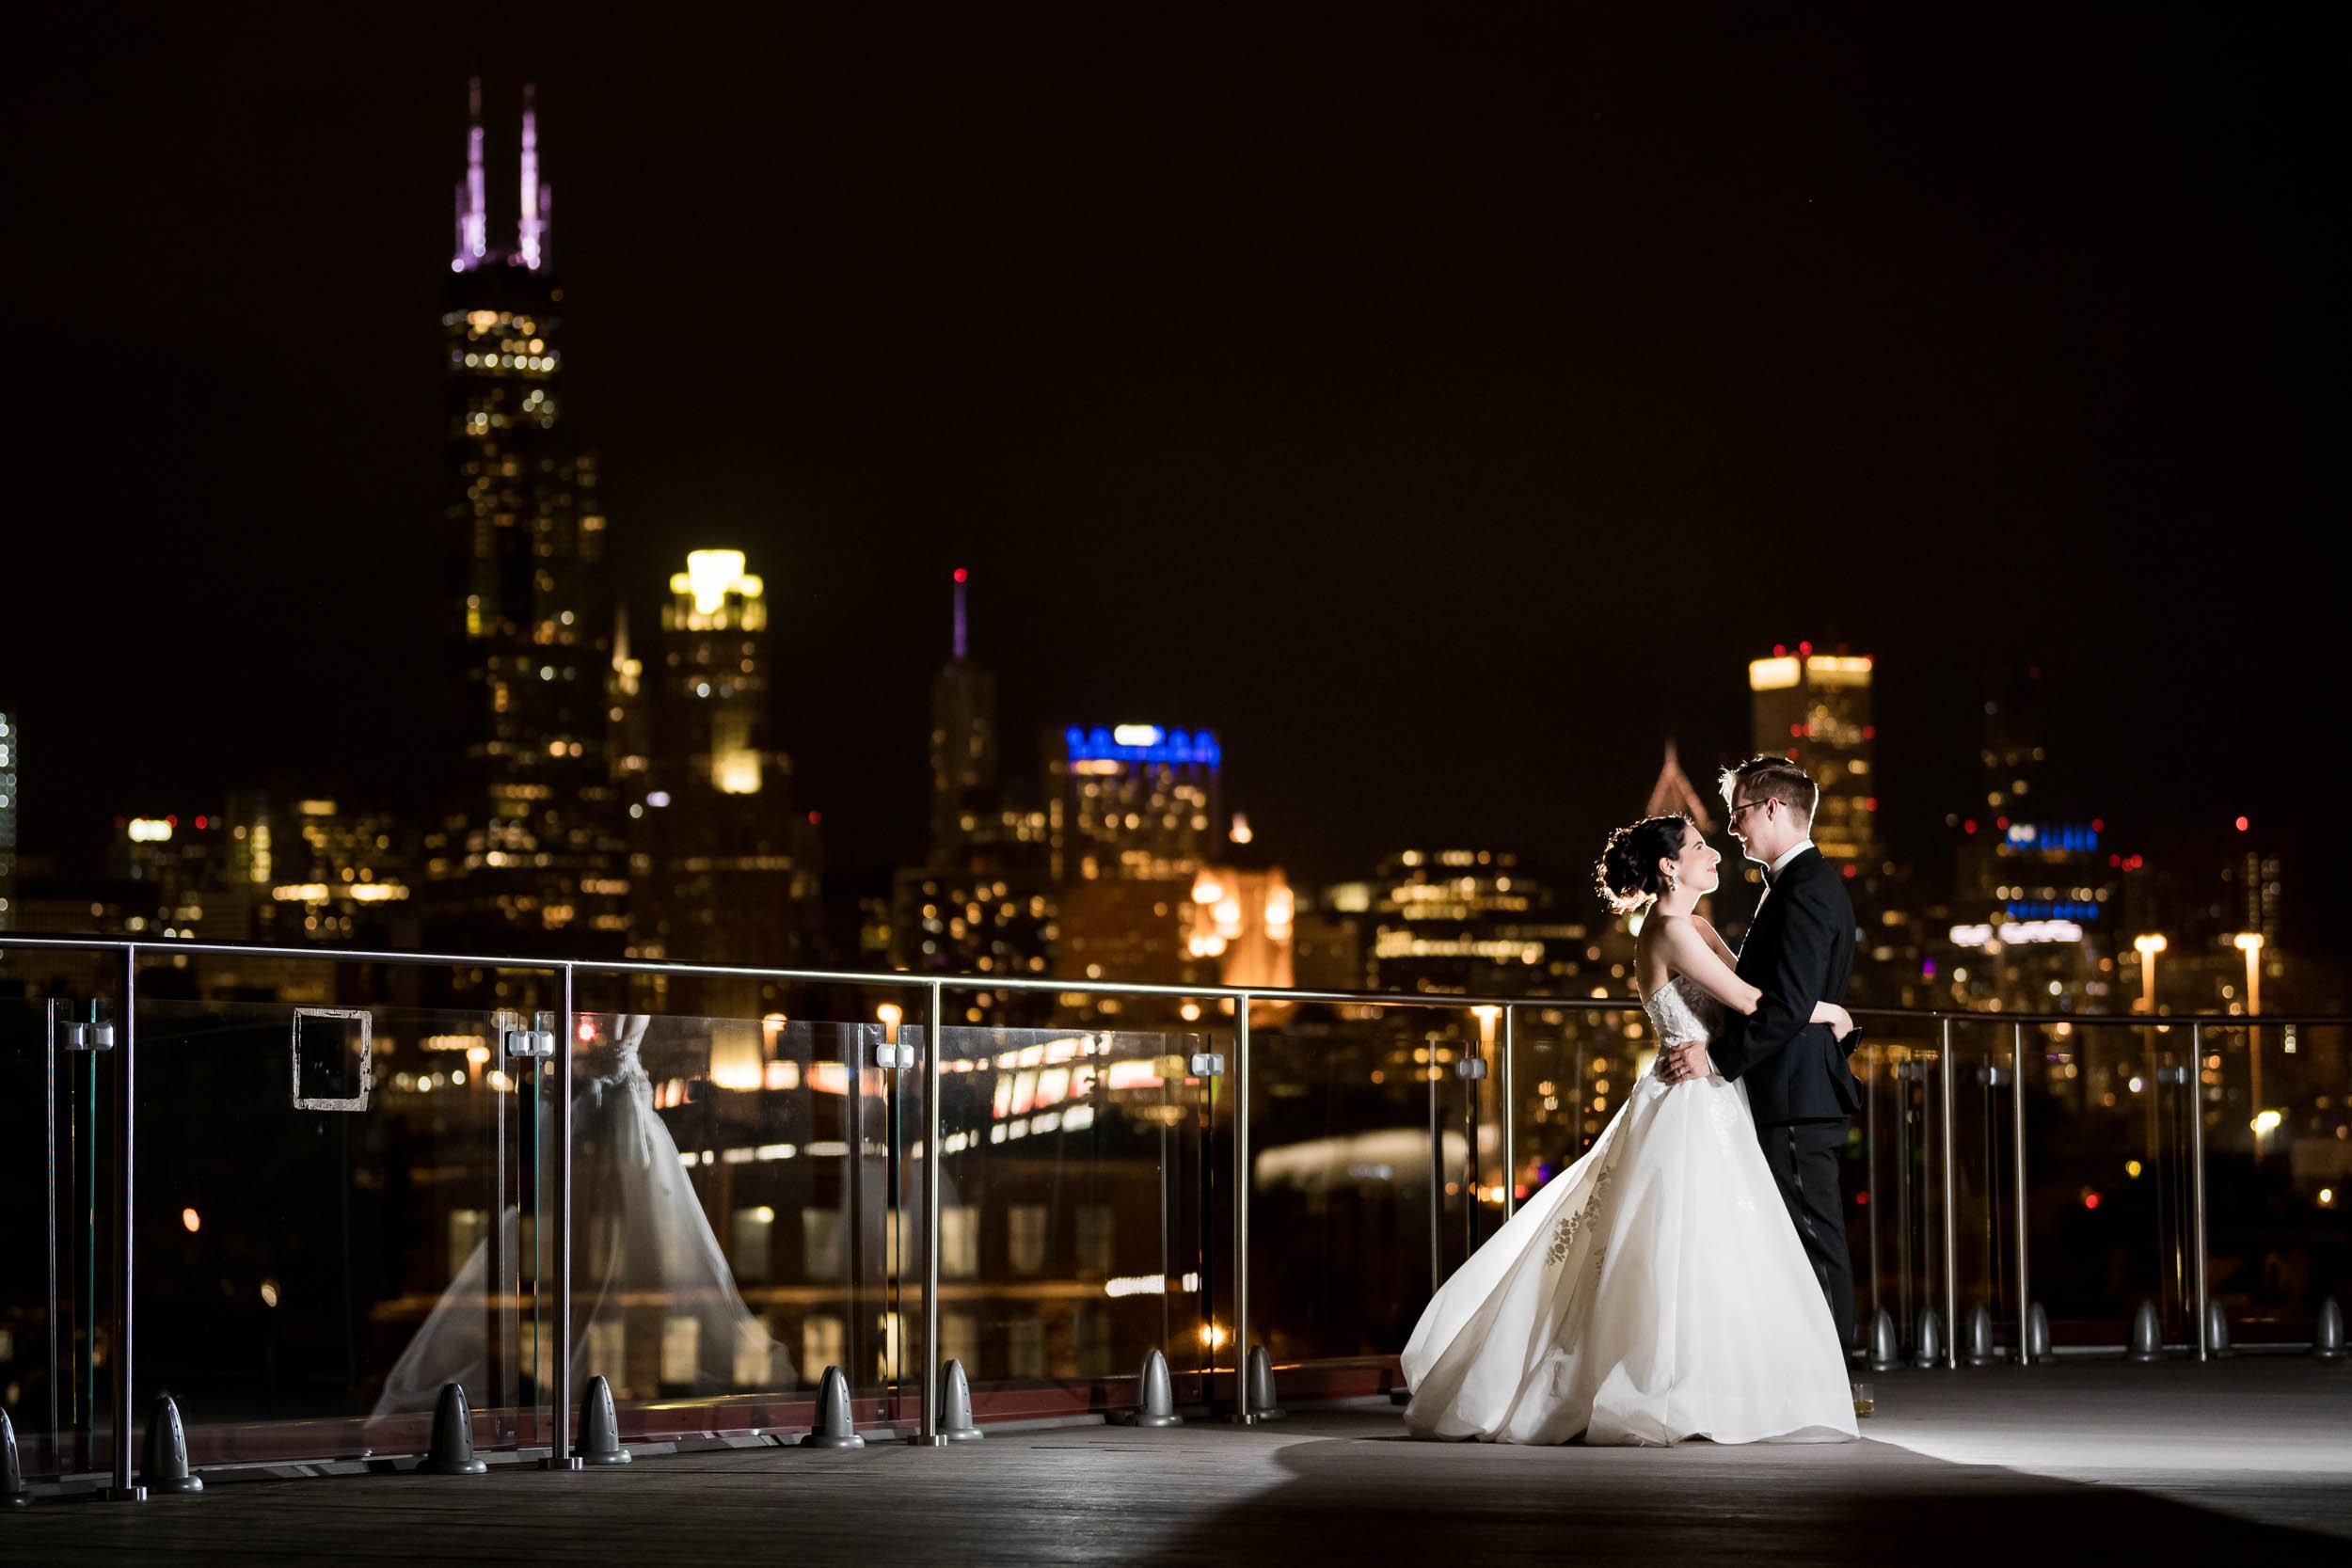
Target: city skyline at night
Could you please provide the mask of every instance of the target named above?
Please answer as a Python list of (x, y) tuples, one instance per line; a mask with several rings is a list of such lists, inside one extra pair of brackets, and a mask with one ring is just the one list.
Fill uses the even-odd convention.
[[(1801, 635), (1872, 651), (1885, 847), (1899, 863), (1933, 868), (1952, 852), (1941, 781), (1964, 767), (1994, 666), (2032, 657), (2046, 669), (2054, 734), (2120, 836), (2175, 863), (2234, 853), (2234, 818), (2296, 844), (2317, 887), (2344, 862), (2339, 825), (2296, 823), (2300, 775), (2325, 773), (2342, 727), (2312, 721), (2280, 673), (2312, 660), (2299, 573), (2262, 594), (2217, 591), (2258, 537), (2290, 541), (2314, 481), (2290, 419), (2253, 428), (2205, 413), (2198, 388), (2243, 383), (2249, 291), (2178, 286), (2233, 276), (2250, 239), (2115, 254), (2128, 286), (2070, 339), (2074, 374), (2031, 377), (2033, 342), (2056, 306), (1997, 268), (1951, 306), (1982, 345), (1962, 372), (1932, 320), (1910, 366), (1855, 281), (1942, 233), (1836, 125), (1800, 117), (1770, 134), (1789, 182), (1752, 180), (1728, 136), (1750, 90), (1703, 46), (1678, 86), (1637, 69), (1603, 96), (1574, 75), (1583, 24), (1520, 23), (1524, 35), (1460, 37), (1428, 71), (1425, 160), (1399, 159), (1395, 192), (1456, 214), (1456, 226), (1343, 271), (1331, 319), (1298, 312), (1294, 270), (1341, 237), (1386, 232), (1383, 203), (1334, 190), (1246, 245), (1237, 237), (1328, 154), (1246, 94), (1230, 127), (1169, 145), (1144, 133), (1176, 79), (1136, 38), (1097, 38), (1134, 111), (1078, 102), (1168, 192), (1235, 172), (1241, 149), (1275, 155), (1233, 186), (1234, 213), (1168, 230), (1158, 205), (1117, 181), (1076, 226), (1025, 191), (983, 230), (1058, 280), (1036, 293), (968, 265), (899, 327), (886, 323), (959, 207), (951, 181), (921, 179), (911, 215), (878, 213), (852, 183), (931, 135), (882, 137), (826, 89), (746, 144), (779, 153), (832, 125), (831, 157), (757, 160), (773, 201), (722, 203), (660, 113), (668, 89), (615, 63), (633, 40), (602, 24), (535, 44), (533, 68), (436, 62), (421, 32), (339, 82), (364, 120), (288, 141), (267, 118), (234, 120), (262, 158), (216, 157), (209, 131), (131, 173), (224, 197), (181, 203), (186, 263), (229, 303), (262, 285), (246, 254), (304, 230), (342, 259), (332, 277), (276, 275), (241, 346), (214, 353), (210, 309), (177, 309), (135, 285), (137, 256), (72, 186), (53, 193), (94, 244), (66, 293), (109, 289), (105, 332), (136, 335), (158, 460), (114, 475), (123, 611), (98, 647), (71, 636), (52, 594), (10, 626), (6, 702), (47, 764), (23, 774), (20, 852), (65, 870), (98, 863), (112, 821), (286, 773), (341, 800), (356, 715), (405, 738), (366, 786), (425, 816), (422, 759), (468, 743), (429, 667), (439, 645), (432, 552), (392, 547), (437, 506), (428, 293), (468, 279), (445, 237), (453, 151), (469, 151), (465, 80), (484, 76), (482, 213), (460, 200), (458, 244), (557, 254), (546, 210), (523, 213), (522, 83), (535, 80), (531, 185), (564, 185), (563, 372), (512, 373), (591, 439), (612, 593), (649, 626), (675, 560), (712, 544), (743, 548), (770, 581), (775, 736), (835, 867), (881, 870), (920, 859), (930, 782), (918, 709), (938, 657), (926, 605), (953, 566), (984, 587), (997, 731), (1011, 757), (1071, 718), (1200, 715), (1243, 759), (1226, 787), (1302, 885), (1351, 878), (1408, 843), (1519, 843), (1569, 866), (1635, 801), (1670, 734), (1697, 777), (1747, 748), (1746, 693), (1722, 674)], [(1889, 107), (1885, 134), (1946, 173), (1945, 195), (1995, 230), (2067, 219), (2026, 150), (2067, 146), (2074, 112), (2030, 89), (1971, 171), (1931, 112), (1964, 75), (1964, 57), (1928, 69), (1916, 112)], [(1951, 376), (2078, 435), (2074, 466), (1994, 445), (2037, 524), (2018, 535), (1992, 489), (1938, 483), (1881, 505), (1887, 465), (1992, 439)], [(1725, 225), (1758, 235), (1739, 301), (1785, 285), (1788, 310), (1822, 327), (1781, 390), (1755, 379), (1769, 345), (1686, 290), (1689, 243)], [(1712, 339), (1735, 392), (1664, 387), (1604, 333), (1601, 368), (1559, 380), (1555, 296)], [(1421, 22), (1378, 16), (1337, 60), (1311, 66), (1306, 37), (1261, 39), (1338, 126), (1371, 126), (1371, 87), (1403, 71)], [(1159, 328), (1127, 281), (1092, 264), (1155, 227), (1184, 261), (1219, 244), (1270, 270), (1152, 292), (1179, 315)], [(896, 55), (848, 19), (810, 19), (778, 70), (872, 49), (959, 103), (983, 70)], [(2213, 485), (2259, 468), (2274, 499), (2234, 526), (2217, 575), (2151, 543), (2218, 510)], [(1407, 363), (1472, 386), (1480, 436), (1391, 374), (1363, 375), (1346, 335), (1391, 336)], [(1581, 389), (1604, 370), (1635, 399), (1611, 426), (1634, 455), (1569, 479)], [(2307, 767), (2192, 766), (2158, 784), (2137, 752), (2209, 748), (2188, 713)], [(184, 82), (131, 68), (78, 80), (93, 106), (142, 93), (122, 127), (185, 116)], [(1661, 221), (1629, 182), (1652, 168), (1630, 139), (1670, 125), (1688, 164), (1688, 209)], [(1624, 261), (1570, 261), (1565, 287), (1534, 283), (1568, 234), (1554, 187), (1602, 214)], [(2166, 377), (2135, 377), (2137, 304), (2158, 294), (2201, 303), (2170, 322)], [(17, 546), (28, 580), (89, 580), (78, 533), (42, 530)], [(985, 304), (1034, 327), (1028, 349), (936, 330), (940, 312)], [(1287, 414), (1183, 343), (1206, 309)], [(273, 484), (230, 459), (220, 422), (288, 430)], [(377, 199), (321, 210), (298, 174), (310, 157), (339, 159)], [(1851, 482), (1820, 457), (1789, 469), (1842, 412), (1871, 436)], [(2298, 219), (2253, 185), (2251, 228), (2298, 279)], [(1395, 324), (1407, 290), (1454, 320), (1471, 359)], [(1874, 372), (1935, 415), (1898, 428), (1855, 402)], [(1467, 145), (1502, 148), (1522, 175), (1507, 199), (1456, 160)], [(1059, 46), (1032, 38), (989, 68), (1059, 84)], [(2288, 900), (2305, 945), (2330, 945), (2344, 923), (2331, 899)], [(1622, 605), (1672, 570), (1677, 588), (1664, 636)], [(2209, 204), (2217, 189), (2144, 149), (2128, 167)], [(333, 604), (290, 660), (273, 623), (305, 599)], [(266, 667), (276, 703), (185, 701)], [(1118, 311), (1148, 333), (1114, 361), (1085, 346)], [(1791, 40), (1746, 40), (1800, 78), (1833, 69)], [(1222, 58), (1213, 35), (1157, 41), (1214, 77)], [(2162, 82), (2199, 80), (2185, 43), (2153, 43)], [(2246, 126), (2261, 147), (2289, 135), (2276, 94)], [(1034, 152), (1047, 127), (1015, 116), (987, 135)], [(704, 318), (669, 305), (689, 277), (720, 289)], [(2220, 55), (2286, 70), (2255, 38), (2222, 36)], [(151, 740), (126, 769), (108, 742), (123, 723)], [(966, 391), (1008, 388), (1020, 433)], [(74, 398), (101, 354), (57, 356)], [(1114, 658), (1090, 649), (1106, 609), (1124, 631)], [(2183, 591), (2211, 612), (2187, 622), (2154, 608)], [(745, 97), (709, 91), (696, 136)], [(317, 359), (298, 321), (335, 324)], [(783, 269), (739, 286), (755, 255)], [(2161, 444), (2172, 477), (2141, 482)], [(1637, 424), (1671, 411), (1671, 441)]]
[[(974, 572), (953, 566), (947, 657), (930, 684), (928, 832), (850, 816), (851, 834), (890, 853), (886, 892), (869, 865), (827, 881), (823, 811), (802, 808), (783, 733), (838, 668), (817, 660), (784, 681), (791, 606), (738, 547), (693, 547), (664, 577), (657, 641), (632, 649), (629, 608), (645, 587), (617, 569), (594, 435), (564, 420), (566, 293), (556, 274), (534, 83), (522, 83), (515, 179), (493, 178), (482, 81), (470, 80), (444, 310), (443, 624), (452, 724), (411, 748), (405, 795), (332, 767), (211, 782), (190, 829), (151, 799), (116, 818), (104, 869), (151, 891), (102, 890), (85, 923), (71, 853), (42, 854), (31, 911), (67, 927), (319, 942), (389, 937), (508, 951), (572, 950), (693, 962), (872, 961), (931, 973), (1285, 986), (1298, 974), (1343, 988), (1579, 995), (1593, 978), (1626, 979), (1626, 932), (1561, 884), (1578, 851), (1533, 823), (1475, 848), (1403, 848), (1395, 832), (1373, 854), (1335, 868), (1278, 809), (1285, 835), (1263, 845), (1225, 796), (1223, 742), (1210, 727), (1043, 722), (1035, 776), (1006, 775), (1002, 712), (1053, 712), (1069, 682), (1007, 692), (972, 648)], [(2142, 861), (2097, 857), (2106, 828), (2049, 818), (2052, 799), (2077, 800), (2040, 667), (1985, 702), (1979, 794), (1900, 801), (1915, 825), (1945, 804), (1943, 854), (1905, 861), (1881, 834), (1875, 655), (1803, 638), (1745, 658), (1750, 736), (1741, 751), (1787, 752), (1821, 787), (1812, 835), (1867, 905), (1858, 996), (1872, 1002), (2108, 1012), (2124, 994), (2122, 882)], [(2238, 895), (2281, 980), (2278, 855), (2258, 839), (2219, 857), (2254, 892), (2215, 899), (2207, 866), (2176, 864), (2169, 892), (2136, 894), (2138, 913), (2207, 946), (2222, 942)], [(1714, 815), (1669, 736), (1648, 810), (1681, 810), (1710, 832)], [(994, 644), (1018, 667), (1033, 629), (1078, 622), (1020, 622)], [(1355, 772), (1320, 773), (1316, 785), (1332, 803), (1359, 792)], [(1299, 784), (1259, 774), (1258, 786), (1278, 801)], [(1008, 1000), (982, 992), (970, 1010), (976, 1023)], [(1717, 914), (1738, 929), (1745, 901), (1736, 894)], [(0, 820), (14, 831), (12, 774)], [(906, 690), (884, 709), (913, 715)]]

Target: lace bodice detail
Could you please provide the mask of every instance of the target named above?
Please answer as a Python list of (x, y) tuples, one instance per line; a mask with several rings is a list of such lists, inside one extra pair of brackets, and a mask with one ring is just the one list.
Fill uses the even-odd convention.
[(1686, 975), (1677, 974), (1644, 1004), (1662, 1048), (1690, 1041), (1708, 1042), (1720, 1028), (1724, 1017), (1724, 1006)]

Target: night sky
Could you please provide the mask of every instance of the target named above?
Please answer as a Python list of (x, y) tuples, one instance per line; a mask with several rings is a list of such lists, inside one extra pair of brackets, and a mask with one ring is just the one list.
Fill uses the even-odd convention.
[(511, 227), (513, 116), (533, 77), (565, 304), (565, 420), (601, 450), (617, 565), (644, 627), (685, 548), (739, 546), (774, 594), (780, 730), (841, 867), (879, 867), (922, 847), (928, 682), (946, 650), (949, 569), (973, 570), (975, 655), (1001, 677), (1008, 759), (1025, 773), (1041, 723), (1145, 721), (1218, 730), (1229, 798), (1300, 880), (1346, 877), (1407, 843), (1516, 842), (1574, 866), (1642, 802), (1670, 733), (1696, 771), (1747, 748), (1746, 659), (1804, 637), (1876, 654), (1883, 816), (1898, 852), (1943, 873), (1996, 666), (2039, 664), (2054, 712), (2053, 756), (2122, 845), (2184, 863), (2228, 847), (2237, 813), (2285, 852), (2290, 937), (2345, 939), (2341, 582), (2315, 561), (2323, 516), (2343, 521), (2344, 198), (2329, 114), (2335, 52), (2302, 8), (1937, 9), (1629, 6), (966, 8), (949, 22), (859, 5), (737, 16), (690, 6), (87, 7), (18, 40), (7, 332), (18, 378), (0, 702), (22, 712), (24, 848), (90, 863), (115, 813), (207, 810), (233, 784), (281, 778), (399, 798), (428, 775), (446, 693), (437, 687), (441, 312), (470, 72), (486, 78), (496, 223)]

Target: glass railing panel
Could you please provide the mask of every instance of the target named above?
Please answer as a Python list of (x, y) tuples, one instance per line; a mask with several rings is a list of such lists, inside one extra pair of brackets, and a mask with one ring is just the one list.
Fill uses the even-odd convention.
[[(1635, 1083), (1654, 1066), (1657, 1045), (1643, 1009), (1636, 1007), (1566, 1008), (1531, 1002), (1514, 1008), (1515, 1167), (1509, 1176), (1516, 1198), (1522, 1203), (1590, 1149), (1602, 1129), (1625, 1101)], [(1500, 1164), (1490, 1167), (1501, 1180)]]
[(9, 1219), (0, 1257), (0, 1400), (14, 1425), (24, 1472), (35, 1479), (103, 1472), (111, 1463), (113, 1387), (110, 1348), (116, 1226), (113, 1189), (115, 1052), (87, 1024), (112, 1028), (116, 1010), (110, 999), (92, 1005), (87, 993), (51, 998), (21, 994), (29, 988), (0, 972), (0, 1185)]
[(71, 1057), (60, 1062), (49, 1004), (11, 996), (0, 997), (0, 1193), (7, 1193), (9, 1217), (0, 1253), (0, 1404), (13, 1423), (25, 1469), (36, 1476), (54, 1472), (71, 1377), (63, 1370), (64, 1348), (58, 1337), (69, 1312), (60, 1304), (59, 1212), (72, 1201), (59, 1187), (71, 1170), (61, 1170), (56, 1144), (61, 1070), (69, 1082), (75, 1077)]
[(2261, 1023), (2252, 1021), (2202, 1027), (2198, 1069), (2204, 1119), (2209, 1293), (2223, 1306), (2233, 1344), (2309, 1342), (2322, 1299), (2335, 1293), (2342, 1307), (2352, 1264), (2352, 1070), (2344, 1026)]
[[(1963, 1363), (1970, 1355), (1969, 1323), (1979, 1307), (1986, 1313), (1995, 1349), (2014, 1338), (2005, 1308), (2014, 1272), (2010, 1243), (2014, 1212), (2013, 1167), (2010, 1162), (2010, 1026), (1997, 1018), (1955, 1019), (1950, 1033), (1950, 1213), (1952, 1221), (1949, 1254), (1954, 1265), (1957, 1322), (1952, 1330)], [(1940, 1097), (1945, 1085), (1939, 1081), (1933, 1089)]]
[[(1502, 1221), (1500, 1125), (1490, 1092), (1499, 1081), (1476, 1015), (1459, 1005), (1258, 1006), (1253, 1018), (1251, 1127), (1253, 1160), (1251, 1331), (1277, 1363), (1396, 1355), (1436, 1288)], [(1490, 1063), (1484, 1080), (1462, 1077), (1460, 1064), (1474, 1058)]]
[(595, 1374), (608, 1379), (627, 1434), (665, 1439), (803, 1423), (825, 1369), (841, 1368), (860, 1423), (908, 1418), (905, 1306), (892, 1287), (903, 1275), (893, 1143), (902, 1074), (882, 1065), (886, 1026), (879, 1023), (588, 1012), (575, 1023), (573, 1317), (575, 1398)]
[(1899, 1351), (1908, 1357), (1917, 1354), (1924, 1312), (1945, 1317), (1940, 1127), (1936, 1075), (1940, 1068), (1941, 1031), (1927, 1021), (1887, 1016), (1864, 1019), (1865, 1038), (1849, 1062), (1863, 1085), (1864, 1103), (1852, 1123), (1851, 1157), (1841, 1176), (1849, 1217), (1848, 1240), (1857, 1289), (1857, 1316), (1865, 1337), (1877, 1311), (1885, 1310), (1896, 1324)]
[[(1226, 1100), (1226, 1084), (1195, 1058), (1221, 1053), (1230, 1070), (1234, 1042), (1229, 1030), (1200, 1023), (1170, 1029), (950, 1027), (945, 1034), (942, 1067), (940, 1357), (961, 1361), (979, 1402), (993, 1415), (1063, 1414), (1126, 1402), (1148, 1350), (1168, 1356), (1179, 1402), (1198, 1402), (1226, 1330), (1222, 1309), (1229, 1283), (1204, 1227), (1203, 1178), (1230, 1194), (1231, 1173), (1212, 1170), (1211, 1099)], [(920, 1250), (908, 1254), (918, 1316), (922, 1265)], [(907, 1208), (920, 1213), (919, 1167), (909, 1178)]]
[(2129, 1057), (2133, 1070), (2126, 1083), (2137, 1102), (2153, 1159), (2153, 1190), (2142, 1200), (2148, 1211), (2147, 1245), (2155, 1256), (2153, 1298), (2163, 1342), (2178, 1346), (2194, 1342), (2199, 1307), (2196, 1285), (2195, 1216), (2197, 1173), (2204, 1166), (2192, 1123), (2199, 1092), (2195, 1032), (2177, 1022), (2167, 1022), (2135, 1030), (2137, 1045)]
[[(2163, 1118), (2179, 1095), (2149, 1063), (2145, 1031), (2123, 1021), (2086, 1020), (2026, 1026), (2026, 1131), (2029, 1294), (2048, 1314), (2054, 1346), (2120, 1344), (2125, 1339), (2137, 1302), (2165, 1295), (2169, 1254), (2182, 1219), (2169, 1196), (2179, 1179), (2177, 1140), (2164, 1136)], [(2014, 1297), (2004, 1302), (2004, 1329), (2014, 1336)]]
[(153, 996), (181, 980), (172, 970), (143, 978), (137, 1017), (137, 1391), (169, 1390), (179, 1403), (196, 1464), (355, 1458), (421, 1451), (443, 1384), (466, 1387), (478, 1450), (495, 1452), (546, 1443), (540, 1251), (547, 1243), (536, 1147), (547, 1124), (539, 1065), (501, 1054), (505, 1029), (521, 1019), (490, 1011), (342, 1004), (304, 1005)]

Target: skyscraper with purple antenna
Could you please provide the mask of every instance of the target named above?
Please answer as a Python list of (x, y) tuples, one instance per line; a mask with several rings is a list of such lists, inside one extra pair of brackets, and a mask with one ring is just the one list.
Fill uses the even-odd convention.
[(968, 632), (969, 571), (960, 567), (953, 572), (952, 653), (933, 681), (931, 696), (931, 829), (934, 858), (952, 861), (959, 850), (999, 837), (999, 768), (994, 676), (970, 660)]
[(427, 848), (436, 915), (457, 935), (526, 946), (536, 937), (573, 952), (623, 943), (628, 928), (628, 874), (620, 802), (612, 779), (607, 694), (613, 618), (594, 454), (563, 422), (563, 290), (551, 273), (550, 189), (541, 179), (535, 93), (522, 89), (518, 166), (510, 215), (493, 214), (481, 82), (469, 83), (466, 161), (441, 325), (445, 357), (445, 558), (453, 562), (453, 632), (461, 668), (462, 778)]

